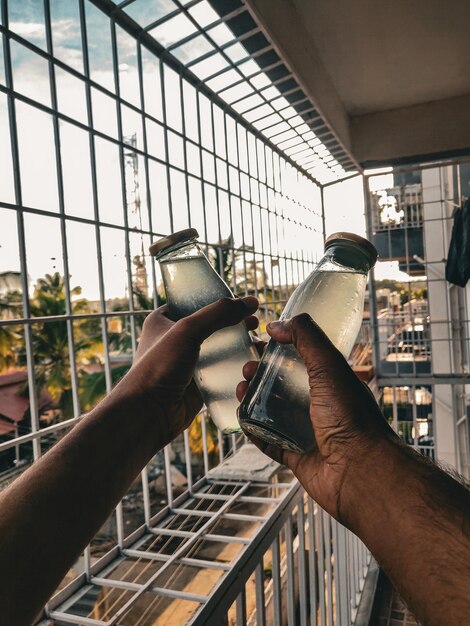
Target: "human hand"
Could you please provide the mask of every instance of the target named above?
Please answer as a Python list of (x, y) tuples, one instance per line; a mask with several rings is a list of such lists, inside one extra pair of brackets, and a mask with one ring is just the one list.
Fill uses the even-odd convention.
[[(299, 454), (281, 449), (248, 434), (255, 444), (267, 455), (291, 469), (309, 494), (327, 511), (348, 526), (350, 507), (355, 505), (348, 498), (348, 479), (364, 459), (381, 453), (381, 444), (385, 441), (392, 441), (400, 446), (399, 440), (385, 420), (371, 392), (357, 377), (341, 354), (306, 313), (288, 320), (269, 324), (267, 330), (273, 339), (281, 343), (293, 343), (306, 364), (309, 379), (311, 396), (310, 413), (317, 445), (311, 453)], [(244, 397), (249, 382), (255, 374), (258, 363), (251, 360), (245, 365), (243, 374), (246, 379), (237, 386), (237, 396), (240, 401)]]
[(203, 404), (201, 396), (193, 380), (194, 369), (198, 359), (201, 343), (213, 333), (225, 327), (234, 325), (244, 320), (248, 330), (254, 330), (258, 324), (257, 318), (252, 315), (258, 307), (258, 300), (251, 296), (243, 298), (224, 298), (175, 323), (169, 318), (166, 306), (161, 307), (149, 314), (144, 323), (135, 359), (131, 369), (118, 386), (115, 391), (128, 394), (138, 398), (138, 403), (141, 410), (147, 408), (162, 417), (158, 421), (160, 445), (165, 445), (184, 430), (191, 422), (200, 410)]

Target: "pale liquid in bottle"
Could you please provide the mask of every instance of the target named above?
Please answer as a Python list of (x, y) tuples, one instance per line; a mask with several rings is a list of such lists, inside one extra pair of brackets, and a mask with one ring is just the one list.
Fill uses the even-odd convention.
[[(198, 363), (196, 367), (194, 379), (201, 392), (212, 419), (223, 432), (239, 432), (240, 428), (237, 419), (238, 402), (235, 396), (235, 386), (242, 378), (242, 366), (249, 360), (258, 360), (258, 355), (244, 324), (240, 324), (220, 330), (203, 342)], [(168, 296), (169, 316), (176, 320), (192, 314), (208, 304), (224, 297), (233, 297), (232, 292), (212, 268), (205, 257), (201, 256), (160, 260), (163, 279)]]
[[(256, 374), (240, 407), (239, 416), (244, 430), (286, 449), (298, 452), (308, 451), (314, 446), (315, 438), (309, 414), (310, 402), (310, 391), (306, 367), (295, 347), (290, 344), (281, 344), (271, 340), (266, 349)], [(292, 296), (280, 319), (286, 319), (305, 312), (318, 324), (345, 357), (349, 355), (361, 325), (364, 295), (367, 278), (367, 274), (351, 271), (345, 267), (344, 271), (319, 271), (299, 286)], [(263, 393), (257, 393), (261, 387)]]

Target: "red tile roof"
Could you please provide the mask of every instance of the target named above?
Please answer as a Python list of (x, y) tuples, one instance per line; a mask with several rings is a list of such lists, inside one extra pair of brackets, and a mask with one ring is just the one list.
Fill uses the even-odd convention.
[[(10, 433), (15, 431), (17, 424), (23, 420), (26, 412), (29, 407), (29, 398), (19, 395), (20, 388), (27, 380), (27, 372), (23, 370), (19, 371), (14, 371), (0, 376), (0, 436)], [(43, 392), (39, 400), (39, 406), (44, 407), (52, 402), (48, 392)]]

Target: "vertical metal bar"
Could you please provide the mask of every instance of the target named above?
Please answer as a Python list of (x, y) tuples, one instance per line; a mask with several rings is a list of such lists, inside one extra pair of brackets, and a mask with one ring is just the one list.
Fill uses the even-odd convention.
[(318, 577), (317, 572), (317, 563), (315, 533), (314, 502), (309, 496), (307, 502), (308, 532), (309, 550), (308, 554), (309, 576), (309, 590), (310, 612), (310, 626), (317, 626), (317, 607), (318, 603), (317, 592)]
[(332, 553), (331, 538), (331, 520), (328, 514), (322, 511), (322, 515), (324, 519), (324, 526), (325, 556), (326, 574), (327, 606), (327, 621), (329, 626), (333, 626), (334, 622), (333, 607), (333, 592), (332, 569), (331, 557)]
[[(239, 198), (240, 208), (241, 230), (243, 243), (245, 241), (245, 230), (243, 216), (243, 204), (242, 181), (242, 174), (240, 160), (240, 151), (239, 132), (245, 132), (245, 129), (238, 124), (236, 126), (236, 143), (238, 167), (237, 169), (239, 182)], [(248, 278), (247, 273), (246, 252), (246, 248), (244, 244), (243, 244), (242, 248), (244, 280), (244, 296), (248, 295), (247, 292), (247, 286)], [(245, 140), (247, 154), (248, 152), (248, 147)]]
[[(63, 175), (61, 159), (60, 138), (57, 101), (57, 90), (53, 63), (50, 60), (48, 64), (51, 96), (51, 106), (54, 112), (53, 118), (53, 125), (58, 191), (61, 235), (64, 273), (65, 306), (67, 315), (72, 315), (73, 309), (71, 302), (70, 278), (65, 213)], [(78, 379), (76, 365), (73, 322), (70, 318), (66, 320), (72, 394), (73, 412), (74, 417), (78, 417), (80, 413), (80, 404), (78, 392)], [(53, 51), (50, 5), (49, 0), (44, 0), (44, 7), (47, 51), (52, 57)]]
[(264, 589), (264, 579), (263, 562), (261, 557), (261, 562), (256, 566), (255, 573), (256, 604), (256, 610), (257, 626), (265, 626), (266, 622), (265, 610)]
[(278, 534), (272, 544), (272, 562), (273, 596), (273, 626), (282, 626), (282, 601), (281, 578), (281, 571), (280, 542)]
[(208, 252), (208, 247), (207, 245), (208, 241), (207, 218), (206, 211), (204, 177), (204, 171), (202, 149), (202, 133), (201, 122), (200, 107), (199, 92), (197, 89), (195, 96), (196, 102), (196, 108), (197, 124), (198, 134), (199, 156), (199, 167), (201, 174), (200, 182), (201, 184), (201, 192), (203, 213), (204, 227), (204, 241), (206, 244), (206, 255)]
[[(14, 174), (14, 183), (15, 199), (18, 209), (16, 213), (18, 241), (21, 273), (23, 314), (25, 318), (30, 318), (31, 314), (29, 298), (29, 290), (24, 220), (22, 209), (21, 169), (18, 140), (15, 102), (11, 92), (7, 97), (13, 168)], [(24, 337), (27, 362), (28, 389), (29, 405), (31, 420), (31, 432), (36, 433), (40, 432), (39, 415), (36, 392), (36, 381), (34, 365), (34, 357), (32, 337), (32, 328), (30, 324), (24, 324)], [(4, 58), (6, 86), (13, 91), (13, 79), (10, 44), (10, 37), (8, 28), (9, 22), (7, 7), (7, 2), (2, 2), (2, 22), (7, 29), (3, 37), (4, 45)], [(41, 456), (40, 436), (32, 441), (34, 461)]]
[(221, 463), (224, 459), (224, 437), (219, 428), (217, 431), (218, 442), (219, 454), (219, 463)]
[(206, 422), (207, 416), (207, 412), (203, 411), (200, 415), (201, 423), (201, 429), (203, 450), (203, 454), (204, 470), (206, 474), (209, 470), (209, 462), (207, 442), (207, 426)]
[(335, 521), (333, 524), (335, 539), (335, 572), (334, 576), (336, 589), (335, 600), (336, 598), (336, 623), (340, 625), (349, 623), (351, 619), (349, 597), (348, 591), (349, 587), (347, 561), (347, 545), (346, 530), (342, 525)]
[(349, 575), (349, 595), (350, 603), (349, 607), (352, 612), (356, 607), (356, 596), (355, 577), (355, 573), (359, 565), (356, 557), (356, 553), (354, 549), (354, 544), (357, 537), (351, 533), (348, 533), (348, 545), (349, 561), (348, 565)]
[(305, 519), (305, 513), (304, 509), (305, 503), (304, 496), (298, 506), (297, 520), (298, 534), (298, 574), (299, 598), (300, 626), (307, 626), (307, 611), (308, 607), (307, 596), (307, 578), (305, 558), (306, 557), (305, 534), (305, 528), (306, 524)]
[(321, 214), (322, 220), (322, 227), (323, 239), (326, 240), (326, 217), (325, 213), (324, 192), (324, 187), (322, 186), (320, 187), (321, 201), (321, 206), (322, 216)]
[(360, 590), (360, 580), (362, 576), (362, 570), (363, 564), (362, 557), (363, 557), (359, 542), (356, 536), (354, 543), (354, 556), (355, 566), (354, 575), (355, 607), (358, 603), (359, 594)]
[(246, 596), (245, 587), (243, 587), (240, 593), (237, 597), (236, 602), (236, 626), (246, 626)]
[(318, 574), (319, 590), (320, 612), (320, 622), (321, 626), (326, 626), (326, 614), (325, 591), (325, 552), (324, 548), (325, 544), (325, 538), (323, 516), (322, 511), (316, 504), (316, 519), (315, 530), (316, 544), (318, 547)]
[(189, 492), (191, 493), (192, 489), (193, 482), (192, 477), (191, 451), (189, 440), (189, 433), (187, 428), (183, 433), (184, 441), (185, 457), (186, 467), (186, 471), (188, 487)]
[[(131, 255), (129, 233), (129, 228), (126, 181), (126, 167), (124, 149), (124, 141), (120, 97), (120, 90), (119, 67), (116, 34), (116, 25), (112, 18), (110, 22), (111, 34), (113, 69), (116, 97), (115, 101), (118, 131), (119, 145), (119, 157), (121, 180), (121, 186), (123, 217), (125, 237), (125, 250), (127, 277), (129, 296), (128, 300), (129, 304), (129, 311), (134, 313), (134, 287), (132, 277)], [(134, 358), (136, 350), (136, 335), (135, 316), (131, 314), (130, 319), (132, 353)]]
[(168, 505), (170, 509), (173, 507), (173, 495), (171, 475), (171, 465), (170, 454), (171, 444), (169, 444), (164, 447), (164, 457), (165, 477), (167, 496)]
[(413, 429), (413, 445), (415, 449), (418, 449), (418, 425), (417, 416), (416, 393), (416, 385), (410, 386), (410, 390), (412, 394), (412, 407)]
[(186, 122), (185, 119), (185, 110), (183, 92), (183, 79), (181, 71), (179, 74), (180, 101), (182, 125), (183, 147), (183, 164), (185, 183), (186, 202), (187, 206), (188, 220), (188, 225), (191, 226), (191, 208), (189, 199), (190, 195), (189, 190), (188, 164), (187, 149)]
[[(140, 43), (137, 43), (137, 63), (139, 78), (140, 104), (142, 113), (141, 118), (143, 137), (144, 167), (145, 173), (146, 196), (149, 230), (152, 234), (154, 232), (152, 210), (152, 200), (149, 169), (148, 162), (148, 145), (147, 126), (145, 114), (146, 107), (145, 96), (143, 72), (142, 47)], [(154, 307), (158, 307), (158, 295), (156, 287), (156, 278), (155, 263), (152, 257), (150, 262), (152, 279)]]
[[(96, 242), (98, 262), (98, 275), (100, 307), (101, 313), (106, 311), (104, 280), (102, 257), (101, 234), (99, 224), (99, 209), (96, 164), (96, 153), (94, 139), (92, 131), (89, 131), (89, 138), (90, 159), (91, 167), (91, 175)], [(90, 129), (93, 129), (93, 116), (91, 96), (90, 74), (85, 7), (84, 0), (79, 0), (79, 6), (84, 69), (86, 102), (88, 123)], [(112, 387), (110, 362), (109, 353), (109, 343), (106, 319), (102, 317), (101, 322), (101, 331), (103, 342), (105, 383), (107, 392), (111, 391)]]
[[(380, 345), (379, 347), (380, 336), (378, 329), (377, 307), (376, 300), (376, 284), (374, 270), (373, 267), (369, 273), (369, 279), (368, 283), (370, 298), (371, 328), (373, 355), (374, 365), (378, 376), (381, 372), (380, 357)], [(363, 189), (365, 212), (366, 230), (368, 239), (373, 241), (373, 220), (369, 188), (369, 178), (363, 175)]]
[(287, 622), (288, 626), (296, 626), (295, 621), (296, 616), (295, 613), (295, 590), (294, 569), (293, 546), (293, 536), (292, 519), (290, 515), (284, 527), (285, 528), (286, 546), (287, 579)]
[(148, 527), (150, 523), (151, 512), (150, 505), (149, 481), (148, 478), (148, 468), (147, 466), (143, 468), (141, 473), (142, 487), (143, 498), (144, 512), (144, 518), (146, 526)]
[[(232, 289), (234, 294), (237, 294), (236, 260), (234, 245), (233, 221), (232, 204), (232, 196), (233, 192), (230, 174), (229, 157), (228, 132), (227, 129), (227, 114), (223, 111), (225, 148), (226, 156), (226, 172), (227, 180), (228, 202), (230, 229), (230, 236), (231, 270)], [(232, 439), (232, 446), (236, 451), (236, 438), (233, 434)], [(233, 122), (234, 126), (236, 132), (235, 122)]]
[(396, 431), (394, 432), (398, 433), (398, 417), (397, 396), (396, 398), (397, 392), (396, 387), (397, 386), (393, 385), (392, 390), (392, 428)]
[(174, 225), (172, 201), (170, 168), (169, 163), (169, 153), (168, 130), (166, 107), (167, 106), (165, 92), (166, 91), (164, 77), (164, 65), (162, 59), (160, 59), (159, 67), (160, 75), (160, 84), (162, 99), (162, 113), (164, 129), (164, 139), (165, 159), (167, 182), (167, 189), (169, 212), (171, 232), (174, 232)]

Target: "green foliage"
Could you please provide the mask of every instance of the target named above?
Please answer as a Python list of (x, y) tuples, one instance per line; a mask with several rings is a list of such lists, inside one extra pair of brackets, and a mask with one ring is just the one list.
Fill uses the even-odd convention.
[[(0, 326), (0, 371), (8, 369), (14, 366), (16, 361), (16, 357), (15, 346), (19, 346), (22, 340), (22, 336), (20, 332), (12, 326)], [(4, 293), (0, 298), (0, 317), (5, 319), (21, 317), (22, 309), (22, 297), (19, 291), (14, 290)]]
[[(92, 408), (106, 393), (106, 383), (104, 371), (100, 371), (91, 373), (82, 370), (80, 375), (81, 381), (81, 395), (80, 397), (83, 409), (88, 410)], [(111, 368), (111, 379), (113, 387), (130, 369), (130, 364), (124, 364), (122, 365)]]
[[(71, 372), (68, 325), (66, 321), (40, 321), (32, 325), (32, 346), (34, 358), (34, 370), (37, 388), (39, 392), (44, 389), (50, 394), (54, 406), (61, 409), (62, 418), (67, 418), (73, 415)], [(57, 272), (52, 275), (48, 274), (37, 281), (30, 305), (31, 316), (41, 318), (59, 316), (66, 314), (65, 278)], [(75, 320), (73, 334), (74, 344), (74, 360), (79, 367), (85, 363), (98, 362), (96, 351), (101, 342), (100, 324), (90, 323), (90, 320)], [(72, 313), (77, 314), (89, 312), (89, 304), (86, 299), (80, 298), (72, 301)], [(27, 360), (24, 343), (18, 351), (18, 365), (26, 368)], [(70, 293), (71, 297), (81, 295), (81, 287), (74, 287)], [(21, 391), (28, 395), (28, 384)]]

